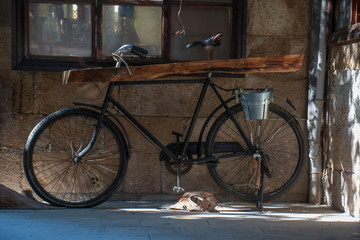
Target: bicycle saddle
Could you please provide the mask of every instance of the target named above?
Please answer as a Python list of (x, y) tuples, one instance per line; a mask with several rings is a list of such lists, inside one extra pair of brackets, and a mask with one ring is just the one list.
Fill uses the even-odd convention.
[(115, 51), (113, 54), (120, 55), (123, 53), (130, 52), (137, 55), (138, 56), (142, 58), (145, 58), (148, 53), (148, 51), (138, 46), (137, 46), (130, 44), (125, 44)]
[(221, 45), (221, 39), (224, 33), (220, 32), (219, 32), (208, 39), (200, 41), (195, 41), (187, 45), (186, 44), (186, 48), (189, 48), (195, 46), (200, 45), (204, 47), (209, 48), (219, 46)]

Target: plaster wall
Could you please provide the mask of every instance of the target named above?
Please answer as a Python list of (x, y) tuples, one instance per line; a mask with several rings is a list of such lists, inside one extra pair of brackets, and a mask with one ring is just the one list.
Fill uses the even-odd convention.
[(327, 115), (326, 117), (325, 146), (327, 147), (325, 164), (324, 181), (326, 201), (331, 205), (357, 217), (360, 217), (360, 151), (359, 149), (360, 143), (360, 72), (359, 43), (353, 43), (351, 44), (331, 47), (329, 56), (330, 66), (328, 77)]
[[(96, 83), (77, 85), (61, 85), (62, 73), (54, 73), (15, 71), (11, 70), (11, 1), (5, 0), (0, 0), (0, 54), (0, 140), (0, 179), (1, 183), (19, 192), (29, 188), (22, 169), (22, 151), (28, 135), (37, 122), (50, 113), (63, 108), (72, 106), (72, 102), (89, 102), (95, 104), (100, 104), (106, 91), (107, 84)], [(306, 54), (302, 69), (296, 73), (278, 74), (256, 74), (248, 75), (243, 79), (215, 79), (217, 83), (225, 87), (241, 86), (246, 87), (258, 87), (273, 86), (279, 90), (275, 94), (285, 99), (289, 98), (297, 109), (305, 127), (307, 100), (307, 75), (310, 23), (311, 1), (276, 0), (272, 1), (264, 0), (248, 0), (247, 46), (246, 51), (248, 57), (292, 54), (299, 53)], [(195, 105), (194, 97), (200, 90), (200, 86), (178, 85), (166, 85), (162, 86), (126, 86), (121, 91), (122, 103), (164, 143), (175, 141), (175, 137), (171, 135), (171, 131), (185, 133)], [(162, 162), (158, 160), (158, 151), (133, 128), (129, 126), (128, 130), (133, 148), (127, 176), (123, 188), (118, 190), (113, 198), (130, 199), (166, 199), (175, 197), (171, 190), (176, 183), (176, 177), (168, 173)], [(233, 198), (226, 194), (213, 182), (204, 165), (198, 165), (193, 167), (190, 173), (183, 177), (183, 187), (189, 190), (199, 190), (212, 192), (228, 200)], [(308, 163), (306, 163), (297, 182), (291, 190), (276, 200), (287, 202), (306, 202), (308, 198)], [(202, 123), (210, 110), (219, 104), (211, 93), (205, 100), (207, 104), (200, 114), (200, 119), (195, 131), (199, 131)], [(304, 131), (306, 136), (306, 127)]]

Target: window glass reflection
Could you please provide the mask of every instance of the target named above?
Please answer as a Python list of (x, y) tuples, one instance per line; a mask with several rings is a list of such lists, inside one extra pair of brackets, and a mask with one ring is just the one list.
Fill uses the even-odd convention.
[(122, 45), (127, 44), (135, 44), (140, 46), (149, 51), (149, 55), (160, 56), (161, 54), (162, 20), (162, 10), (160, 6), (132, 6), (116, 5), (104, 4), (102, 15), (103, 19), (102, 24), (102, 53), (107, 55), (111, 53)]
[(91, 6), (90, 4), (71, 4), (49, 3), (30, 3), (29, 8), (29, 55), (66, 56), (71, 56), (90, 57), (92, 54), (92, 35)]
[(344, 27), (348, 27), (350, 24), (351, 3), (351, 1), (345, 0), (340, 0), (338, 1), (337, 12), (337, 17), (336, 28), (338, 29)]

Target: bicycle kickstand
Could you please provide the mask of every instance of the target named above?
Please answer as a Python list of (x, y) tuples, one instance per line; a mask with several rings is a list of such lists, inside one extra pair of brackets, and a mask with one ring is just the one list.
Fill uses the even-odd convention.
[(263, 211), (263, 192), (264, 176), (264, 169), (263, 164), (261, 164), (260, 177), (260, 184), (258, 192), (258, 196), (257, 207), (258, 211), (261, 212)]
[(257, 153), (253, 155), (254, 160), (254, 164), (258, 165), (257, 166), (258, 174), (257, 173), (258, 178), (257, 181), (258, 191), (257, 208), (259, 212), (262, 212), (263, 208), (263, 189), (264, 179), (265, 167), (264, 162), (260, 154)]
[(181, 193), (185, 192), (185, 189), (181, 187), (181, 165), (179, 164), (177, 164), (177, 186), (175, 186), (173, 187), (173, 191), (177, 193)]

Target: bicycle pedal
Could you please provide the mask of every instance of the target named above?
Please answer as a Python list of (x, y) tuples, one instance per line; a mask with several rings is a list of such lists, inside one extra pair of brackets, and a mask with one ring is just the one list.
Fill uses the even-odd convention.
[(185, 192), (185, 189), (181, 187), (175, 186), (173, 187), (173, 191), (177, 193), (181, 193)]

